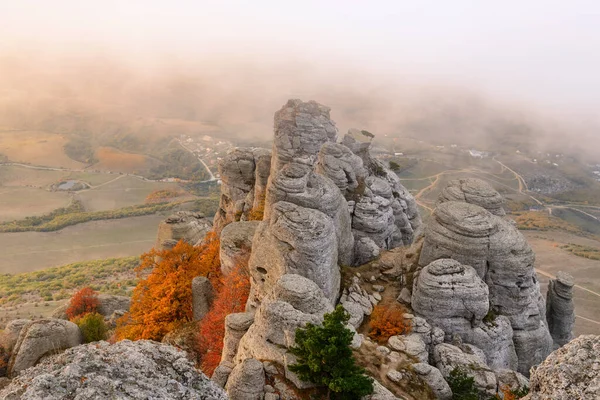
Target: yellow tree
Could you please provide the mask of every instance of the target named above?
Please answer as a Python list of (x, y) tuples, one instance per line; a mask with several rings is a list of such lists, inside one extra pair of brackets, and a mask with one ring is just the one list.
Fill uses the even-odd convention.
[[(181, 240), (173, 249), (158, 251), (154, 249), (141, 256), (141, 264), (136, 270), (140, 276), (140, 280), (133, 293), (130, 311), (119, 320), (117, 325), (116, 336), (117, 340), (128, 339), (134, 340), (147, 339), (160, 341), (164, 335), (185, 323), (193, 320), (191, 282), (195, 276), (207, 276), (218, 289), (220, 282), (219, 239), (214, 232), (209, 232), (201, 246), (195, 247)], [(146, 277), (142, 277), (149, 269), (150, 273)]]

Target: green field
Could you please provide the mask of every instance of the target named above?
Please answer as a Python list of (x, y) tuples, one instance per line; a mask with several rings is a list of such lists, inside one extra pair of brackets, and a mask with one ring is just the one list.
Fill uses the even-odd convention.
[(81, 191), (76, 194), (76, 198), (82, 201), (84, 208), (88, 211), (101, 211), (117, 209), (144, 203), (146, 196), (156, 190), (169, 189), (178, 190), (180, 186), (176, 183), (160, 182), (148, 182), (132, 176), (119, 176), (119, 178), (94, 189)]
[(121, 257), (136, 256), (152, 248), (155, 243), (158, 225), (165, 217), (165, 215), (156, 214), (152, 215), (114, 220), (88, 222), (68, 227), (56, 232), (36, 232), (0, 233), (0, 243), (2, 243), (3, 254), (0, 258), (0, 273), (23, 273), (75, 262), (113, 257)]

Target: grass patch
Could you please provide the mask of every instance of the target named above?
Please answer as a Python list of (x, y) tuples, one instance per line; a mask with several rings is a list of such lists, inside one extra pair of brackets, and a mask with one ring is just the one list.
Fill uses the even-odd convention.
[(517, 227), (522, 230), (538, 230), (542, 231), (555, 230), (560, 230), (579, 235), (581, 235), (585, 233), (577, 226), (561, 219), (550, 215), (544, 211), (527, 211), (525, 212), (517, 212), (512, 215), (517, 224)]
[(50, 213), (37, 217), (27, 217), (23, 219), (9, 222), (0, 223), (0, 233), (17, 232), (47, 232), (56, 231), (74, 225), (91, 221), (119, 219), (154, 214), (160, 212), (171, 210), (185, 203), (191, 203), (191, 207), (188, 208), (194, 211), (199, 211), (208, 216), (214, 215), (218, 206), (218, 199), (214, 198), (205, 198), (200, 199), (168, 203), (164, 202), (153, 204), (136, 205), (113, 210), (90, 212), (83, 211), (83, 207), (80, 201), (74, 200), (68, 207), (57, 209)]
[(137, 278), (134, 270), (139, 264), (139, 257), (128, 257), (124, 258), (99, 260), (75, 263), (63, 266), (50, 268), (40, 271), (18, 274), (0, 274), (0, 305), (14, 305), (34, 301), (49, 301), (69, 298), (78, 289), (84, 286), (89, 286), (98, 292), (121, 295), (130, 295), (132, 289), (137, 283)]
[(578, 245), (579, 244), (568, 243), (570, 244), (560, 246), (560, 248), (565, 250), (577, 256), (593, 260), (600, 260), (600, 249), (588, 246)]

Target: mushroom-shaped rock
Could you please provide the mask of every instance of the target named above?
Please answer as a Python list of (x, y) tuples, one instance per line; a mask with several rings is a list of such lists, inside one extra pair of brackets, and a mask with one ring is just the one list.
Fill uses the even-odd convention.
[(263, 364), (255, 359), (251, 358), (245, 360), (234, 367), (227, 380), (226, 388), (229, 399), (234, 400), (260, 400), (264, 397), (265, 374)]
[(225, 333), (223, 341), (223, 348), (221, 360), (221, 363), (226, 362), (232, 363), (237, 352), (239, 343), (241, 339), (248, 330), (254, 321), (254, 313), (231, 313), (225, 319)]
[(503, 197), (485, 181), (474, 178), (468, 178), (464, 179), (459, 179), (450, 181), (447, 187), (441, 193), (438, 198), (438, 204), (449, 201), (459, 201), (474, 204), (483, 207), (491, 213), (498, 216), (504, 216), (506, 213), (503, 207), (505, 201)]
[(440, 258), (452, 258), (466, 265), (473, 267), (481, 278), (485, 277), (487, 270), (487, 261), (490, 236), (498, 230), (498, 223), (488, 211), (476, 205), (460, 202), (446, 202), (439, 205), (434, 211), (425, 231), (425, 239), (419, 262), (423, 267)]
[(179, 211), (164, 220), (159, 224), (157, 236), (156, 248), (160, 250), (166, 250), (172, 248), (181, 240), (193, 245), (202, 240), (206, 234), (212, 227), (211, 221), (207, 219), (200, 213), (185, 211)]
[(150, 341), (142, 340), (134, 342), (126, 340), (111, 344), (105, 342), (97, 342), (71, 348), (60, 354), (46, 358), (38, 365), (22, 372), (14, 379), (10, 385), (0, 392), (0, 398), (9, 400), (24, 399), (62, 399), (75, 398), (84, 400), (107, 399), (198, 399), (223, 400), (227, 398), (224, 392), (195, 368), (184, 352), (170, 346)]
[(558, 400), (585, 399), (600, 399), (600, 335), (582, 335), (552, 353), (538, 366), (532, 370), (530, 382), (530, 390), (531, 400), (543, 400), (547, 399)]
[(557, 275), (555, 279), (551, 279), (549, 283), (546, 301), (546, 318), (549, 330), (554, 342), (554, 348), (558, 348), (572, 340), (575, 320), (575, 315), (573, 297), (573, 290), (574, 282), (573, 278), (570, 274), (560, 271)]
[(241, 257), (250, 252), (254, 235), (259, 224), (259, 221), (240, 221), (230, 223), (222, 229), (220, 237), (220, 249), (219, 254), (220, 256), (221, 270), (224, 275), (228, 275), (235, 267)]
[(47, 318), (33, 321), (26, 324), (21, 329), (11, 357), (9, 361), (8, 370), (8, 375), (13, 376), (26, 369), (34, 365), (45, 355), (79, 345), (84, 341), (79, 327), (73, 323), (69, 321), (58, 319), (51, 319)]
[(441, 328), (447, 333), (460, 333), (463, 329), (470, 330), (472, 320), (482, 320), (489, 310), (488, 288), (473, 268), (451, 259), (439, 259), (424, 267), (414, 283), (411, 303), (415, 312), (423, 317), (430, 323)]

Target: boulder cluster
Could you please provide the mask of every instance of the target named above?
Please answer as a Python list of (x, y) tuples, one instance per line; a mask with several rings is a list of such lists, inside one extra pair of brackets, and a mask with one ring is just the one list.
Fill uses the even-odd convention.
[(164, 220), (159, 224), (155, 249), (160, 250), (168, 250), (172, 248), (181, 240), (193, 245), (198, 244), (205, 237), (206, 233), (212, 229), (212, 224), (210, 220), (204, 217), (201, 213), (186, 211), (178, 211)]
[(77, 399), (86, 400), (109, 399), (164, 399), (223, 400), (228, 399), (224, 391), (193, 367), (193, 363), (187, 359), (186, 353), (170, 346), (144, 340), (133, 342), (127, 340), (111, 345), (106, 342), (98, 342), (70, 348), (62, 353), (44, 358), (39, 364), (24, 371), (0, 392), (0, 398), (8, 400), (31, 399)]

